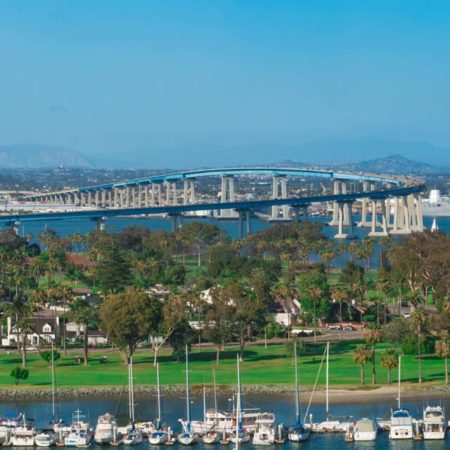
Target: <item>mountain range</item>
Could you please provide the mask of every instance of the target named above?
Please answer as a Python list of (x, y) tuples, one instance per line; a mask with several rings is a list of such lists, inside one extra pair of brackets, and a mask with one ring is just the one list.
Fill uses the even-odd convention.
[(427, 174), (445, 171), (450, 172), (450, 150), (437, 147), (430, 144), (414, 142), (410, 143), (394, 141), (370, 139), (348, 140), (319, 140), (297, 145), (284, 145), (268, 144), (240, 146), (208, 145), (188, 146), (173, 148), (151, 148), (104, 154), (93, 152), (88, 156), (79, 151), (62, 147), (37, 144), (0, 145), (0, 168), (8, 169), (19, 168), (35, 169), (61, 166), (70, 167), (108, 169), (146, 169), (152, 170), (163, 169), (169, 170), (244, 165), (265, 165), (277, 163), (301, 165), (318, 165), (360, 171), (405, 174)]

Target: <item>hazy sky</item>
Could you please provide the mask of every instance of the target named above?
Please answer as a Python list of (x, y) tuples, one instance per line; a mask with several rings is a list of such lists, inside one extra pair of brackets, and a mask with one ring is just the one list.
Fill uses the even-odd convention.
[(40, 1), (0, 0), (0, 144), (26, 142), (65, 145), (90, 154), (147, 147), (188, 145), (197, 143), (234, 144), (276, 143), (293, 144), (319, 138), (375, 138), (425, 141), (450, 148), (450, 1), (416, 0), (337, 0), (285, 1), (206, 0), (156, 1), (68, 0)]

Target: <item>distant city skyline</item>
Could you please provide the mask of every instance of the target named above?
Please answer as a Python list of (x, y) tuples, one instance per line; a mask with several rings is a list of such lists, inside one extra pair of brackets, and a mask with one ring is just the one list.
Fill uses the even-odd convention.
[(0, 55), (1, 61), (0, 146), (27, 143), (76, 149), (94, 162), (114, 158), (120, 164), (133, 154), (137, 160), (143, 155), (158, 167), (196, 167), (228, 163), (279, 161), (286, 158), (309, 163), (318, 151), (317, 162), (345, 160), (351, 161), (397, 153), (427, 162), (450, 164), (450, 119), (448, 114), (450, 67), (450, 3), (443, 1), (412, 0), (408, 1), (360, 0), (227, 2), (195, 1), (131, 1), (77, 2), (5, 0), (0, 3)]

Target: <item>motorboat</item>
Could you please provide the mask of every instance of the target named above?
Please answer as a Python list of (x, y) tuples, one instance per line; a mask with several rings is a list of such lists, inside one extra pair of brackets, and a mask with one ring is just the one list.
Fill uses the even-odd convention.
[(399, 354), (398, 369), (398, 394), (397, 398), (398, 404), (397, 409), (392, 411), (391, 416), (391, 421), (390, 425), (389, 438), (393, 440), (406, 439), (413, 439), (413, 422), (409, 410), (401, 407), (401, 362), (402, 358)]
[(393, 410), (391, 416), (391, 423), (390, 427), (389, 438), (394, 440), (401, 439), (413, 439), (413, 422), (409, 410), (402, 408), (398, 408), (400, 409)]
[(81, 410), (77, 410), (74, 414), (72, 420), (71, 426), (69, 431), (64, 438), (64, 446), (86, 447), (89, 445), (94, 435), (94, 431), (87, 420), (86, 416), (81, 414)]
[(14, 428), (12, 432), (11, 439), (11, 444), (16, 447), (29, 446), (34, 446), (35, 442), (36, 430), (35, 425), (33, 420), (27, 420), (25, 416), (26, 415), (22, 415), (22, 419), (19, 425)]
[(257, 418), (256, 423), (256, 428), (255, 432), (253, 436), (253, 445), (271, 445), (275, 443), (275, 415), (272, 413), (263, 413)]
[(139, 421), (135, 423), (136, 428), (141, 432), (144, 437), (146, 437), (150, 436), (152, 432), (156, 430), (155, 424), (151, 421)]
[(423, 436), (424, 440), (440, 440), (445, 439), (446, 435), (447, 424), (445, 418), (445, 413), (444, 409), (440, 406), (427, 406), (423, 412)]
[(19, 426), (22, 420), (22, 415), (14, 413), (6, 413), (4, 417), (0, 417), (0, 445), (9, 445), (11, 442), (12, 433), (17, 426)]
[(52, 430), (47, 430), (49, 431), (43, 431), (39, 433), (35, 436), (35, 445), (38, 447), (48, 447), (53, 446), (56, 442), (57, 438), (57, 434)]
[(362, 418), (353, 423), (353, 438), (355, 442), (364, 441), (375, 441), (377, 436), (377, 427), (376, 423), (372, 420), (367, 418)]
[(117, 429), (117, 421), (114, 415), (108, 413), (98, 416), (97, 425), (95, 429), (94, 439), (97, 444), (109, 444), (113, 442), (115, 434), (115, 429)]

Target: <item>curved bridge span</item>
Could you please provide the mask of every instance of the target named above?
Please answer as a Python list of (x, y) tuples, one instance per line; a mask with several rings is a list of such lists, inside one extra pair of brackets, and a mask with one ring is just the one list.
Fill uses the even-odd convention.
[[(30, 202), (67, 209), (66, 211), (0, 216), (0, 222), (10, 225), (19, 222), (38, 220), (57, 220), (87, 218), (95, 219), (101, 228), (107, 217), (164, 214), (173, 217), (175, 227), (179, 225), (182, 215), (201, 211), (205, 213), (214, 212), (215, 217), (223, 219), (239, 219), (242, 236), (245, 219), (249, 232), (250, 215), (254, 210), (271, 209), (270, 219), (275, 220), (297, 220), (300, 213), (307, 214), (308, 205), (326, 202), (332, 212), (331, 224), (338, 227), (337, 238), (349, 238), (353, 236), (353, 209), (358, 207), (362, 213), (358, 226), (371, 227), (370, 236), (383, 236), (423, 230), (420, 193), (425, 187), (420, 180), (410, 178), (366, 173), (358, 173), (311, 168), (271, 167), (233, 167), (235, 168), (203, 169), (154, 176), (57, 192), (41, 193), (26, 197)], [(271, 180), (272, 188), (268, 198), (249, 200), (247, 196), (236, 194), (235, 179), (245, 176)], [(297, 178), (320, 178), (328, 180), (329, 188), (325, 190), (324, 195), (301, 196), (297, 193), (289, 196), (288, 181)], [(206, 201), (196, 194), (196, 180), (206, 177), (218, 178), (220, 183), (219, 196), (210, 198)]]

